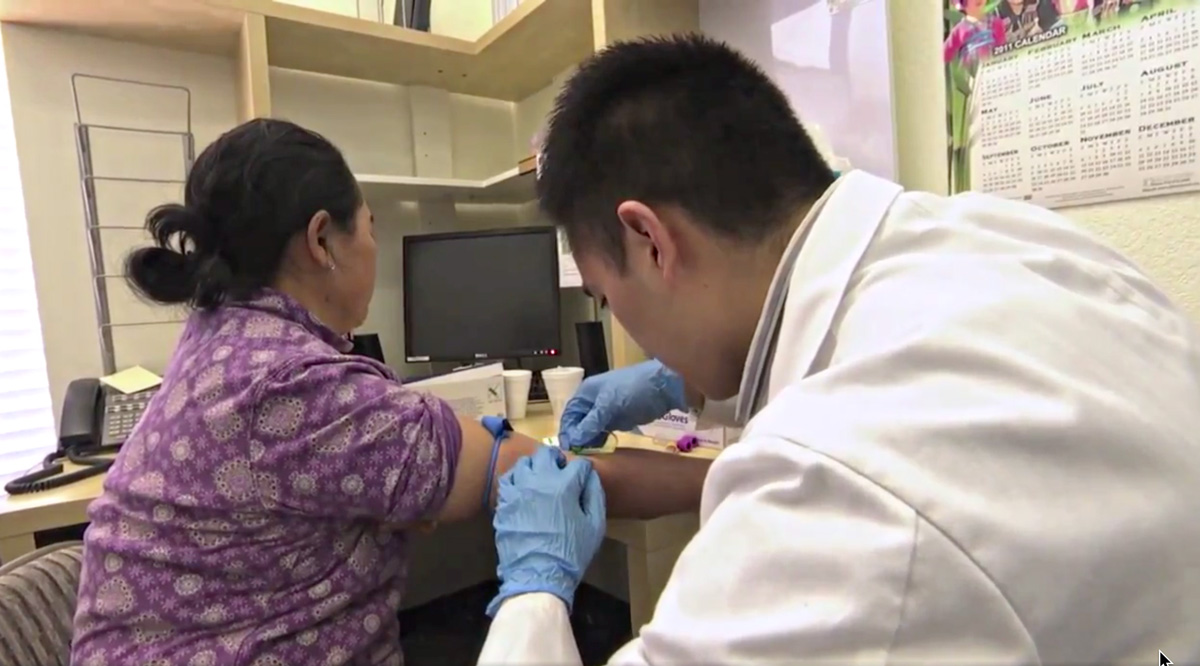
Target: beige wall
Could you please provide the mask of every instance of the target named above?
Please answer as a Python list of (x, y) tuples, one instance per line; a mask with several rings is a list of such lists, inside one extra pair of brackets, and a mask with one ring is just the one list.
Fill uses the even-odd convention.
[[(945, 136), (945, 95), (940, 55), (942, 3), (937, 0), (905, 0), (903, 12), (895, 9), (901, 4), (893, 0), (891, 16), (896, 87), (898, 140), (901, 180), (907, 187), (944, 193), (947, 186)], [(1194, 318), (1200, 319), (1200, 194), (1186, 194), (1065, 209), (1060, 211), (1088, 228), (1133, 258)]]
[[(3, 30), (23, 185), (55, 415), (67, 382), (77, 377), (97, 375), (101, 371), (74, 140), (70, 77), (77, 72), (185, 86), (191, 90), (196, 152), (236, 123), (233, 63), (229, 60), (6, 24)], [(417, 95), (407, 88), (282, 70), (270, 71), (275, 114), (323, 132), (343, 150), (353, 169), (364, 173), (485, 178), (512, 167), (529, 150), (516, 148), (516, 104), (460, 95)], [(402, 374), (429, 372), (429, 367), (403, 364), (401, 240), (405, 234), (538, 223), (534, 207), (465, 205), (420, 213), (416, 203), (392, 200), (374, 191), (368, 200), (379, 221), (380, 256), (377, 290), (364, 330), (380, 334), (388, 362)], [(187, 124), (182, 94), (87, 81), (81, 88), (81, 103), (86, 123), (180, 130)], [(92, 142), (97, 175), (182, 178), (182, 144), (174, 137), (152, 137), (96, 131)], [(101, 224), (139, 226), (152, 205), (180, 198), (181, 186), (103, 183), (97, 186)], [(170, 354), (179, 330), (178, 324), (121, 328), (115, 334), (118, 368), (139, 363), (160, 372)], [(133, 297), (121, 280), (109, 280), (113, 320), (122, 323), (181, 319), (185, 313), (148, 307)], [(109, 274), (120, 274), (123, 254), (145, 238), (141, 230), (104, 231), (102, 244)], [(573, 322), (591, 315), (579, 290), (567, 290), (563, 299), (564, 363), (574, 359)], [(430, 114), (430, 104), (442, 105), (431, 112), (445, 118), (437, 137), (432, 127), (413, 123), (414, 112)], [(418, 174), (418, 151), (430, 163), (449, 169), (444, 172)]]
[[(414, 157), (413, 95), (405, 87), (350, 80), (285, 70), (271, 69), (273, 115), (291, 120), (322, 133), (340, 147), (356, 172), (393, 175), (418, 175)], [(518, 206), (458, 206), (453, 218), (419, 213), (417, 203), (386, 198), (374, 189), (368, 193), (368, 202), (377, 218), (376, 232), (380, 251), (376, 290), (369, 316), (361, 330), (379, 333), (389, 364), (402, 374), (428, 373), (429, 367), (403, 364), (403, 329), (401, 251), (404, 234), (511, 226), (522, 223)], [(439, 145), (452, 166), (450, 172), (431, 175), (484, 179), (514, 166), (511, 104), (460, 95), (447, 96), (451, 132), (447, 140)]]
[[(71, 378), (97, 375), (101, 369), (75, 147), (70, 77), (79, 72), (186, 86), (192, 91), (193, 129), (198, 147), (205, 145), (236, 122), (230, 60), (142, 47), (6, 24), (2, 28), (19, 158), (51, 390), (57, 416), (64, 388)], [(185, 107), (180, 94), (86, 82), (79, 87), (85, 123), (179, 130), (186, 127)], [(97, 131), (93, 138), (96, 175), (180, 178), (183, 168), (182, 145), (178, 138), (141, 136)], [(180, 197), (179, 185), (97, 183), (100, 221), (108, 225), (138, 226), (151, 206)], [(160, 368), (172, 349), (178, 325), (123, 328), (115, 337), (118, 359), (127, 364), (143, 363)], [(125, 322), (178, 318), (181, 314), (142, 307), (118, 281), (110, 281), (114, 320)], [(103, 234), (109, 272), (120, 273), (120, 255), (143, 238), (142, 231), (110, 231)]]
[(432, 33), (473, 41), (493, 26), (492, 4), (491, 0), (432, 0), (430, 10), (430, 29)]
[(323, 11), (372, 20), (380, 20), (379, 15), (382, 9), (382, 21), (390, 23), (394, 15), (396, 0), (343, 0), (276, 0), (285, 3)]
[[(492, 0), (433, 0), (430, 9), (430, 33), (471, 41), (479, 37), (493, 26)], [(380, 11), (380, 0), (278, 0), (286, 3), (329, 12), (375, 20)], [(382, 0), (383, 21), (390, 23), (395, 13), (396, 0)]]

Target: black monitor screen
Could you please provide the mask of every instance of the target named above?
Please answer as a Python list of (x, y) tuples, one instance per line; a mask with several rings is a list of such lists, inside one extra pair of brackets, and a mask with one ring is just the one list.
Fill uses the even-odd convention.
[(558, 355), (560, 344), (558, 254), (556, 230), (551, 226), (479, 232), (406, 236), (403, 244), (404, 314), (405, 346), (407, 361), (467, 361), (479, 359)]

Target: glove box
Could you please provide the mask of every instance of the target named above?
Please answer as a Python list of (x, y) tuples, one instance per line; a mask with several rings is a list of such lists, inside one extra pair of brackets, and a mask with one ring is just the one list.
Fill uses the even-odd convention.
[(697, 413), (673, 410), (657, 420), (637, 428), (641, 434), (655, 439), (674, 442), (686, 435), (692, 435), (696, 437), (699, 445), (708, 448), (722, 449), (736, 441), (741, 429), (720, 427), (700, 429)]

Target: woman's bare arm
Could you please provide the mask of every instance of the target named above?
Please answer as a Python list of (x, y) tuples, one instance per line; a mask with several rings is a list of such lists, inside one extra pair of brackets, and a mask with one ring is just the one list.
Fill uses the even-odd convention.
[(592, 457), (593, 466), (600, 477), (606, 495), (608, 516), (615, 518), (648, 519), (679, 513), (695, 512), (699, 510), (703, 484), (712, 460), (635, 449), (620, 449), (614, 453)]
[[(703, 482), (711, 461), (648, 451), (627, 449), (592, 458), (594, 468), (600, 476), (607, 499), (609, 517), (645, 519), (698, 510)], [(453, 488), (437, 520), (453, 521), (471, 518), (483, 509), (482, 500), (494, 441), (492, 435), (476, 420), (459, 418), (459, 424), (462, 429), (462, 446)], [(531, 454), (544, 444), (521, 433), (512, 433), (501, 445), (497, 458), (489, 503), (494, 502), (496, 479), (508, 470), (520, 457)]]
[[(465, 520), (478, 514), (483, 508), (483, 500), (494, 441), (492, 434), (477, 420), (459, 417), (458, 421), (462, 431), (462, 443), (453, 488), (437, 519), (443, 521)], [(498, 454), (492, 481), (492, 496), (489, 500), (489, 506), (494, 502), (496, 479), (509, 469), (521, 456), (533, 454), (542, 444), (530, 437), (514, 432), (509, 435), (501, 445)]]

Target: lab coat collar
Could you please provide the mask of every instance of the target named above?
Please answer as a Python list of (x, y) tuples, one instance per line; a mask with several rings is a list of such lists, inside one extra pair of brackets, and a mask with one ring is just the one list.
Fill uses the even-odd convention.
[(758, 389), (768, 357), (767, 351), (771, 346), (777, 330), (778, 319), (788, 292), (791, 272), (809, 229), (833, 194), (848, 176), (842, 176), (837, 179), (812, 206), (789, 240), (772, 279), (754, 334), (741, 381), (734, 411), (735, 422), (740, 426), (745, 424), (756, 401)]
[(774, 276), (752, 341), (741, 383), (735, 411), (736, 424), (743, 425), (774, 395), (770, 385), (780, 385), (772, 378), (802, 376), (806, 374), (827, 334), (854, 271), (895, 199), (903, 190), (899, 185), (861, 171), (852, 171), (839, 178), (814, 205), (789, 242)]

